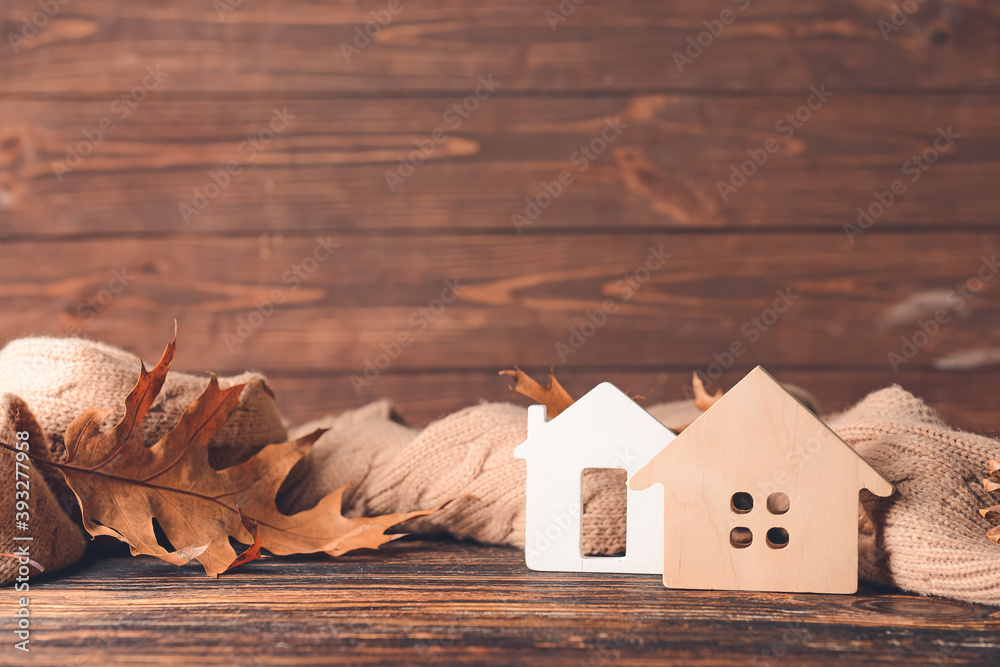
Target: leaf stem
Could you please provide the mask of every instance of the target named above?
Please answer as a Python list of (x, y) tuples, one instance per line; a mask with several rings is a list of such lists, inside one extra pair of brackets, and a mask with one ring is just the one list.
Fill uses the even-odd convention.
[[(229, 506), (215, 498), (192, 492), (153, 484), (140, 480), (116, 475), (56, 462), (29, 452), (23, 452), (30, 458), (35, 461), (60, 470), (69, 483), (67, 471), (80, 474), (98, 476), (108, 479), (173, 493), (190, 496), (215, 503), (237, 514), (237, 509)], [(0, 447), (15, 452), (21, 451), (0, 440)]]

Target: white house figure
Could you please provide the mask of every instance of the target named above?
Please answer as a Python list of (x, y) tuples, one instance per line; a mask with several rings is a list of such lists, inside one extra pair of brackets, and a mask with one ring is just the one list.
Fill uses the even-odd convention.
[(546, 571), (663, 574), (663, 488), (657, 485), (641, 491), (627, 489), (626, 552), (622, 557), (585, 557), (581, 550), (582, 474), (586, 468), (624, 469), (629, 479), (674, 439), (673, 433), (612, 384), (603, 382), (554, 418), (546, 422), (546, 406), (529, 406), (527, 439), (514, 450), (514, 456), (527, 461), (526, 536), (526, 564), (530, 569)]

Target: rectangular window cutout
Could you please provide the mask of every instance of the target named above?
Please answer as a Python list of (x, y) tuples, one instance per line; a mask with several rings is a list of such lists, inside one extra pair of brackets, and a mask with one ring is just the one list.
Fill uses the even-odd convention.
[(626, 555), (627, 521), (627, 473), (625, 469), (602, 468), (586, 468), (582, 471), (581, 486), (581, 554), (585, 557), (622, 557)]

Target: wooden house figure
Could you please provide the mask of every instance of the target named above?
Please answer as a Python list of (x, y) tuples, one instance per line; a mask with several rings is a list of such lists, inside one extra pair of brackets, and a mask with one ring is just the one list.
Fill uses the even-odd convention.
[(827, 426), (758, 366), (687, 428), (629, 480), (629, 487), (638, 491), (661, 483), (664, 489), (663, 583), (668, 588), (833, 593), (853, 593), (857, 591), (859, 490), (866, 489), (884, 498), (893, 492), (893, 487)]
[(663, 493), (658, 487), (644, 491), (627, 490), (626, 547), (624, 557), (593, 557), (583, 555), (581, 546), (582, 472), (589, 468), (622, 468), (629, 477), (674, 439), (673, 433), (612, 384), (603, 382), (551, 420), (546, 420), (546, 406), (529, 406), (527, 439), (515, 449), (514, 456), (527, 461), (526, 510), (526, 565), (533, 570), (575, 572), (606, 572), (656, 574), (662, 573)]

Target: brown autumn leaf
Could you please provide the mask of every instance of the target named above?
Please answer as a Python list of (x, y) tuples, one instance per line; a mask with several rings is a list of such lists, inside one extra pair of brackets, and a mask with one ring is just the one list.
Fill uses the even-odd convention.
[[(346, 518), (341, 513), (342, 488), (322, 499), (316, 507), (293, 515), (283, 515), (275, 505), (275, 494), (293, 465), (305, 455), (322, 430), (290, 442), (269, 445), (245, 462), (219, 471), (209, 466), (207, 443), (236, 409), (243, 384), (221, 391), (214, 375), (201, 395), (185, 411), (174, 428), (150, 448), (143, 445), (142, 422), (162, 386), (175, 351), (176, 336), (167, 346), (159, 363), (149, 373), (142, 364), (138, 381), (125, 400), (125, 415), (117, 425), (103, 433), (99, 428), (112, 410), (90, 409), (76, 418), (66, 430), (67, 457), (64, 462), (38, 461), (58, 467), (79, 500), (85, 527), (91, 535), (110, 535), (129, 544), (133, 555), (148, 554), (179, 565), (196, 558), (211, 577), (258, 556), (261, 548), (277, 555), (323, 552), (336, 556), (358, 548), (375, 548), (402, 535), (384, 534), (393, 525), (428, 512), (399, 513), (367, 518)], [(154, 518), (172, 545), (180, 548), (170, 553), (158, 544), (153, 525)], [(237, 556), (229, 537), (252, 547)]]
[(532, 378), (516, 366), (513, 370), (501, 370), (499, 375), (506, 375), (516, 378), (516, 383), (513, 390), (546, 406), (547, 410), (546, 415), (547, 419), (553, 419), (575, 402), (574, 400), (555, 378), (554, 373), (550, 371), (548, 379), (548, 387), (543, 387)]
[(986, 519), (994, 521), (1000, 519), (1000, 505), (995, 505), (988, 508), (980, 509), (979, 512)]
[[(655, 406), (657, 415), (665, 425), (676, 433), (680, 433), (690, 425), (697, 413), (692, 415), (692, 407), (701, 412), (706, 411), (724, 395), (722, 389), (718, 389), (714, 395), (709, 395), (696, 370), (692, 375), (693, 399), (676, 401)], [(547, 417), (551, 419), (573, 404), (574, 400), (557, 381), (554, 375), (550, 370), (548, 387), (543, 387), (516, 366), (513, 370), (502, 370), (499, 374), (515, 377), (517, 381), (513, 389), (523, 395), (547, 406)], [(814, 414), (819, 415), (819, 409), (813, 396), (807, 390), (791, 385), (782, 385)], [(638, 402), (644, 400), (645, 396), (634, 396), (629, 392), (625, 393)]]
[[(988, 463), (988, 477), (983, 479), (982, 482), (985, 490), (989, 492), (995, 492), (1000, 491), (1000, 461), (991, 459)], [(993, 521), (1000, 519), (1000, 505), (995, 505), (988, 508), (980, 509), (979, 513), (988, 520)], [(987, 537), (993, 541), (1000, 543), (1000, 526), (994, 526), (987, 530)]]
[(714, 395), (709, 395), (704, 386), (703, 382), (696, 371), (692, 373), (692, 385), (694, 396), (695, 406), (703, 412), (707, 410), (719, 400), (723, 395), (723, 391), (719, 388)]

